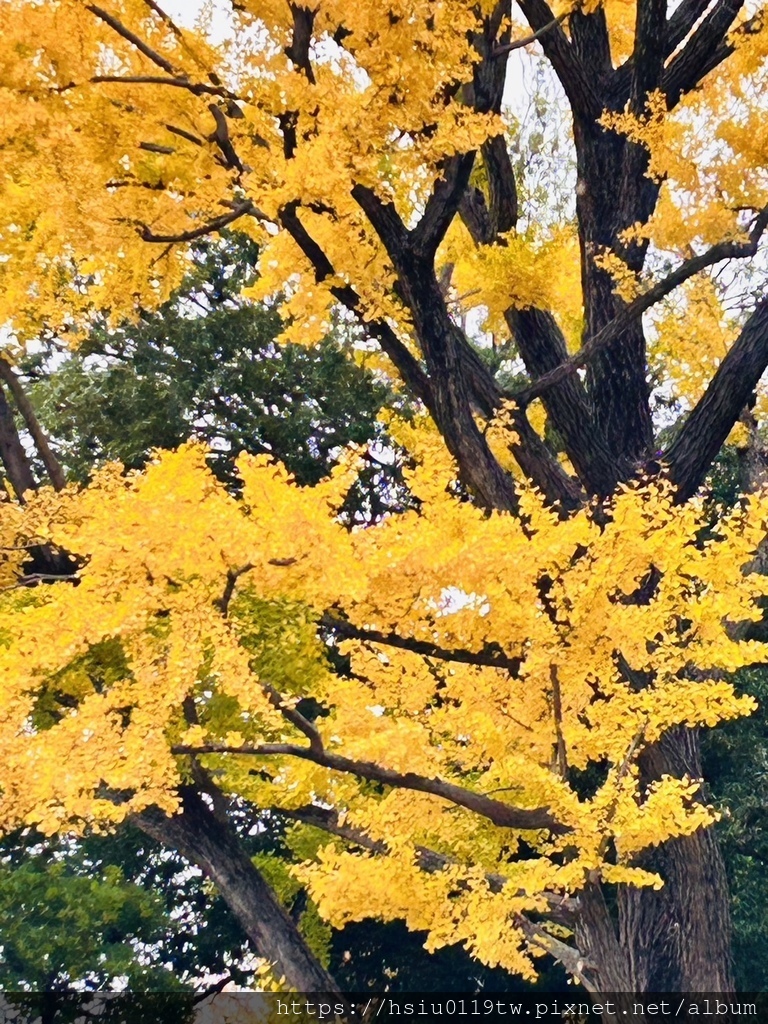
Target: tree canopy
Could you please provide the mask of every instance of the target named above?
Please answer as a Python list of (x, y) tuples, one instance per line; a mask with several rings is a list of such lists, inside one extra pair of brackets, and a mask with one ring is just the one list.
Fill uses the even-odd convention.
[[(762, 12), (733, 0), (583, 4), (441, 2), (369, 4), (233, 3), (228, 40), (178, 26), (154, 0), (7, 2), (0, 6), (1, 312), (11, 331), (1, 376), (54, 488), (38, 490), (5, 396), (0, 404), (0, 454), (16, 498), (0, 505), (3, 554), (0, 826), (99, 832), (128, 818), (199, 866), (215, 883), (279, 978), (305, 991), (335, 987), (228, 822), (234, 799), (294, 820), (298, 878), (329, 922), (395, 917), (428, 934), (429, 948), (462, 941), (477, 958), (530, 978), (547, 952), (591, 991), (728, 990), (731, 985), (727, 891), (701, 774), (697, 731), (755, 710), (733, 687), (732, 673), (765, 660), (764, 643), (748, 636), (768, 586), (760, 568), (768, 499), (758, 490), (718, 513), (696, 494), (730, 433), (749, 455), (748, 490), (760, 482), (761, 377), (768, 363), (768, 317), (759, 247), (768, 216), (764, 167), (766, 38)], [(352, 348), (388, 388), (403, 387), (415, 415), (383, 414), (389, 438), (408, 454), (407, 484), (415, 500), (356, 520), (339, 514), (367, 453), (349, 447), (326, 477), (304, 487), (269, 455), (241, 455), (234, 488), (217, 480), (199, 443), (156, 455), (142, 473), (107, 464), (83, 490), (65, 479), (11, 362), (39, 336), (78, 345), (97, 328), (105, 346), (119, 346), (127, 317), (143, 332), (190, 270), (190, 246), (233, 225), (259, 247), (256, 277), (235, 256), (221, 277), (237, 294), (244, 333), (256, 314), (248, 302), (279, 302), (287, 344), (318, 346), (341, 316), (361, 331)], [(567, 136), (572, 160), (550, 160), (536, 189), (521, 166), (553, 140), (522, 125), (507, 104), (510, 62), (529, 46), (544, 52), (546, 82), (524, 61), (516, 71), (537, 90), (558, 89), (548, 115)], [(183, 359), (196, 343), (181, 309), (178, 328), (146, 350)], [(287, 360), (247, 386), (267, 396)], [(298, 475), (296, 440), (275, 448)], [(227, 378), (217, 396), (234, 402), (239, 384)], [(305, 846), (307, 826), (330, 837)]]

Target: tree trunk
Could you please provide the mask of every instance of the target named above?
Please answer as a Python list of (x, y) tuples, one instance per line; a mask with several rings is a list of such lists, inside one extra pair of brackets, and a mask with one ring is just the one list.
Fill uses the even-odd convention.
[[(688, 836), (669, 841), (642, 856), (640, 866), (659, 873), (666, 883), (660, 891), (622, 887), (619, 896), (620, 934), (622, 945), (628, 950), (633, 988), (641, 992), (733, 992), (730, 952), (731, 931), (728, 889), (724, 866), (714, 829), (710, 827)], [(666, 735), (640, 757), (643, 781), (650, 782), (664, 775), (702, 777), (698, 731), (679, 727)]]
[(19, 436), (12, 411), (4, 391), (0, 385), (0, 457), (7, 476), (20, 502), (23, 502), (25, 492), (35, 490), (37, 485), (31, 471), (29, 460)]
[(171, 818), (157, 811), (146, 811), (134, 817), (135, 824), (149, 835), (182, 854), (189, 862), (198, 866), (215, 885), (251, 940), (258, 954), (272, 964), (277, 978), (284, 977), (286, 985), (300, 992), (339, 994), (338, 986), (307, 946), (297, 927), (245, 852), (230, 825), (208, 808), (198, 791), (188, 787), (183, 790), (183, 810)]

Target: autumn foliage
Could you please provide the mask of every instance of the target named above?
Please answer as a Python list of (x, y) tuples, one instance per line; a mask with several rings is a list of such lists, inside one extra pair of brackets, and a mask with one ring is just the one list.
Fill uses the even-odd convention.
[[(269, 458), (240, 458), (241, 495), (216, 482), (198, 446), (160, 454), (143, 474), (107, 465), (86, 488), (31, 489), (5, 468), (19, 500), (2, 503), (0, 827), (38, 826), (42, 831), (107, 829), (127, 819), (179, 846), (222, 886), (214, 841), (198, 853), (185, 824), (194, 811), (224, 829), (230, 797), (326, 833), (292, 868), (324, 916), (337, 925), (371, 915), (427, 931), (429, 948), (461, 941), (482, 961), (534, 978), (536, 958), (549, 952), (591, 990), (705, 985), (710, 954), (719, 986), (729, 985), (722, 869), (709, 827), (717, 817), (701, 791), (695, 730), (755, 711), (731, 683), (735, 670), (765, 660), (764, 645), (743, 639), (768, 587), (754, 560), (766, 532), (768, 503), (760, 490), (719, 513), (696, 495), (716, 454), (740, 417), (743, 447), (753, 446), (765, 399), (757, 384), (768, 361), (767, 302), (730, 310), (734, 289), (748, 291), (768, 213), (764, 99), (768, 28), (734, 0), (587, 4), (420, 2), (234, 3), (229, 43), (177, 26), (154, 1), (0, 3), (1, 316), (14, 330), (9, 356), (43, 329), (78, 344), (93, 322), (112, 324), (163, 302), (188, 269), (188, 243), (233, 224), (260, 245), (259, 275), (244, 297), (280, 300), (287, 342), (319, 343), (338, 308), (364, 332), (360, 361), (399, 382), (420, 408), (412, 419), (389, 416), (390, 435), (406, 453), (412, 509), (353, 529), (337, 515), (363, 453), (350, 448), (331, 478), (303, 488)], [(559, 217), (531, 193), (509, 150), (531, 142), (504, 104), (507, 58), (518, 49), (540, 45), (559, 84), (563, 131), (572, 133), (575, 161)], [(261, 900), (242, 918), (258, 949), (293, 986), (324, 982), (278, 907), (267, 925), (257, 918)], [(641, 932), (669, 926), (686, 899), (673, 858), (712, 880), (712, 921), (686, 916), (669, 964)], [(269, 940), (283, 927), (299, 952), (281, 962)], [(660, 400), (687, 415), (665, 441)], [(623, 945), (603, 896), (620, 895)], [(710, 268), (737, 268), (728, 288)], [(264, 883), (241, 864), (243, 889)], [(237, 858), (231, 836), (221, 840), (222, 857)]]

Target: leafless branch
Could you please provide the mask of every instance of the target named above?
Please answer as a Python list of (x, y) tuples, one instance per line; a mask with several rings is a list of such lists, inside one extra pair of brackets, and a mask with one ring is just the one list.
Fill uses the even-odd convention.
[[(183, 78), (146, 75), (96, 75), (87, 80), (92, 84), (109, 84), (113, 83), (132, 84), (162, 85), (185, 89), (197, 96), (211, 95), (242, 102), (247, 102), (233, 92), (219, 85), (192, 82)], [(68, 89), (77, 87), (74, 82), (65, 87)], [(63, 91), (60, 87), (59, 91)]]
[(16, 583), (2, 588), (0, 588), (0, 592), (6, 592), (18, 589), (31, 587), (41, 583), (50, 583), (62, 581), (73, 583), (77, 582), (78, 578), (76, 574), (57, 574), (36, 573), (24, 576)]
[(346, 620), (337, 618), (326, 612), (319, 621), (320, 625), (334, 630), (337, 635), (344, 638), (351, 638), (409, 651), (427, 657), (431, 657), (446, 661), (499, 669), (509, 672), (514, 678), (518, 676), (521, 664), (520, 657), (506, 655), (502, 650), (490, 648), (477, 652), (460, 648), (445, 648), (432, 642), (403, 637), (393, 632), (386, 633), (382, 631), (357, 626)]
[(544, 928), (529, 921), (521, 915), (517, 915), (514, 922), (521, 929), (530, 943), (544, 950), (561, 963), (565, 969), (589, 991), (596, 992), (595, 986), (584, 974), (584, 968), (589, 966), (584, 960), (579, 950), (550, 935)]
[(218, 231), (246, 215), (260, 216), (260, 212), (249, 202), (244, 202), (230, 212), (203, 224), (197, 228), (175, 234), (162, 235), (153, 233), (147, 225), (140, 225), (138, 229), (140, 236), (144, 241), (154, 243), (169, 244), (189, 242), (213, 232)]
[(203, 146), (203, 140), (190, 132), (171, 124), (165, 124), (165, 128), (170, 132), (198, 146)]

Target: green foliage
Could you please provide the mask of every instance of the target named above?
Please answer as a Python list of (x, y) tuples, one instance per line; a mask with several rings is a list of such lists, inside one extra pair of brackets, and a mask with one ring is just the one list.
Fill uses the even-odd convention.
[(240, 287), (253, 277), (253, 243), (241, 236), (231, 236), (220, 244), (206, 243), (195, 252), (191, 272), (167, 305), (115, 330), (97, 327), (77, 353), (64, 352), (54, 339), (21, 366), (32, 380), (31, 396), (40, 419), (52, 439), (71, 480), (87, 480), (96, 465), (118, 459), (129, 468), (141, 468), (154, 448), (174, 448), (194, 436), (213, 448), (212, 465), (219, 478), (234, 484), (233, 459), (242, 451), (272, 454), (289, 468), (301, 483), (315, 483), (330, 470), (340, 450), (350, 443), (363, 444), (381, 433), (375, 418), (389, 394), (386, 387), (354, 362), (341, 334), (314, 347), (277, 343), (283, 324), (274, 309), (235, 298)]
[(764, 711), (768, 703), (768, 668), (761, 666), (738, 673), (739, 688), (757, 698), (761, 710), (755, 715), (738, 722), (726, 723), (721, 729), (707, 733), (703, 744), (705, 776), (711, 780), (712, 796), (722, 812), (718, 830), (729, 880), (734, 933), (734, 964), (737, 986), (740, 991), (768, 991), (768, 766), (768, 732)]
[(134, 988), (178, 987), (177, 978), (152, 956), (138, 957), (137, 949), (151, 947), (161, 936), (164, 921), (162, 903), (157, 894), (127, 879), (119, 866), (112, 864), (88, 865), (68, 858), (63, 850), (44, 844), (27, 849), (23, 860), (15, 865), (8, 856), (0, 864), (0, 986), (5, 990), (23, 989), (48, 991), (66, 988), (75, 981), (89, 988), (100, 988), (112, 978), (122, 978)]

